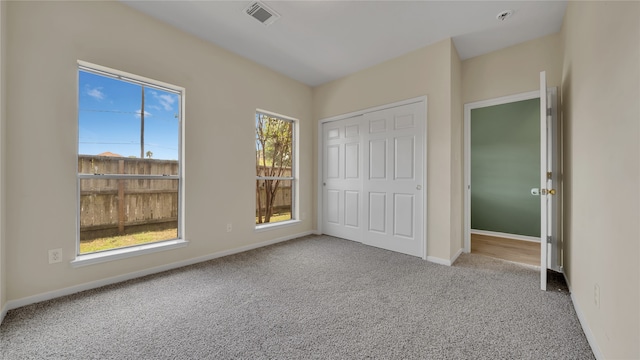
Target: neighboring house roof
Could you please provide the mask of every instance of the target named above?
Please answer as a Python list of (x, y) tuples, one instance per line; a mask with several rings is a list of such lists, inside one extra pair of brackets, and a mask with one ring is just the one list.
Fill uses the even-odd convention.
[(121, 155), (110, 152), (107, 151), (97, 155), (97, 156), (101, 156), (116, 157), (124, 157)]

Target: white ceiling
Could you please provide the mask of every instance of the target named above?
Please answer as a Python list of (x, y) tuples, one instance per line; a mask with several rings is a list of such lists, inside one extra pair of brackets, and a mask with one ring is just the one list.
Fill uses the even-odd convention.
[[(266, 5), (281, 15), (280, 19), (267, 27), (243, 11), (252, 1), (192, 1), (120, 0), (128, 5), (176, 27), (311, 86), (319, 85), (448, 38), (452, 38), (462, 60), (560, 31), (567, 1), (263, 1)], [(495, 16), (503, 10), (513, 10), (513, 15), (501, 23)]]

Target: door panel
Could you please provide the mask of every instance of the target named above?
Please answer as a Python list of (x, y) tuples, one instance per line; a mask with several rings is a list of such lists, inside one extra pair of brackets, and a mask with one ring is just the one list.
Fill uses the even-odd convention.
[(386, 179), (386, 156), (387, 158), (386, 150), (387, 146), (386, 139), (378, 139), (376, 140), (370, 141), (369, 146), (370, 151), (369, 154), (369, 179), (376, 179), (380, 180), (382, 179)]
[(403, 236), (407, 238), (413, 238), (414, 222), (414, 196), (411, 194), (395, 194), (394, 201), (394, 235), (399, 236)]
[(355, 191), (345, 191), (345, 226), (355, 227), (359, 227), (359, 192)]
[(360, 158), (359, 143), (345, 144), (346, 157), (345, 158), (345, 178), (350, 179), (359, 179)]
[(332, 224), (339, 224), (339, 201), (340, 203), (339, 197), (340, 191), (336, 190), (330, 190), (327, 190), (326, 203), (327, 210), (326, 215), (326, 221)]
[(415, 136), (408, 136), (410, 137), (398, 138), (395, 139), (395, 156), (394, 160), (395, 166), (395, 172), (394, 179), (414, 180), (414, 175), (413, 171), (415, 170), (414, 161), (414, 146)]
[(368, 210), (369, 226), (369, 231), (376, 232), (382, 234), (386, 233), (385, 223), (386, 225), (386, 193), (378, 193), (370, 192), (369, 195), (369, 206)]

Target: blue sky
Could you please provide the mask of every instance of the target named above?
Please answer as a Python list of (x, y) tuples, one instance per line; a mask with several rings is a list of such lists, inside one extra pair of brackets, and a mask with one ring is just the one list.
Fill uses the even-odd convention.
[[(94, 155), (109, 151), (126, 157), (131, 156), (140, 157), (141, 97), (141, 85), (135, 84), (83, 71), (79, 71), (79, 106), (78, 110), (79, 138), (79, 154)], [(153, 159), (178, 160), (178, 153), (179, 124), (178, 119), (180, 100), (177, 94), (145, 86), (145, 107), (144, 154), (151, 150)]]

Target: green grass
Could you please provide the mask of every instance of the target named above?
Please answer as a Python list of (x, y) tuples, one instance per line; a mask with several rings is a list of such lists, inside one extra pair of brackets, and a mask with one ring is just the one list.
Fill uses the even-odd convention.
[[(284, 213), (278, 213), (271, 216), (270, 223), (272, 223), (289, 220), (291, 219), (291, 212), (288, 212)], [(256, 224), (258, 224), (258, 217), (256, 217)]]
[(118, 248), (165, 240), (175, 239), (177, 236), (177, 230), (176, 228), (159, 231), (150, 231), (103, 238), (99, 238), (80, 242), (80, 253), (82, 254)]
[[(80, 253), (83, 254), (107, 250), (154, 242), (175, 239), (177, 235), (177, 228), (158, 231), (150, 231), (103, 238), (99, 238), (80, 242)], [(284, 213), (278, 213), (273, 215), (270, 220), (270, 223), (274, 223), (282, 221), (286, 221), (291, 219), (291, 214), (289, 211)], [(256, 218), (256, 225), (257, 223), (257, 216)]]

